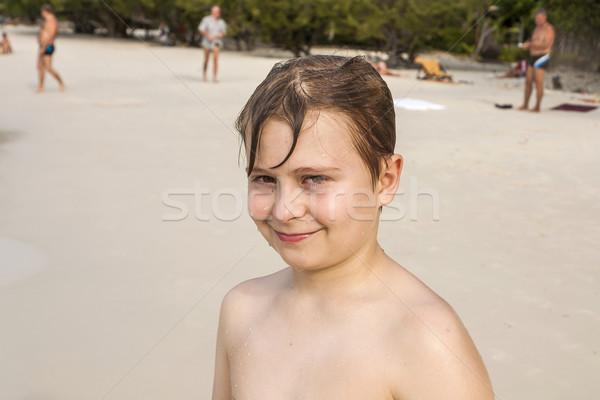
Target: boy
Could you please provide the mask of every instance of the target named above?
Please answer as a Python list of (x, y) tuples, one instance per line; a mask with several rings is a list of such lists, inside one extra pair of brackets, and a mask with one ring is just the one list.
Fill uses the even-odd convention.
[(397, 189), (403, 160), (395, 153), (395, 117), (391, 93), (377, 71), (364, 59), (333, 56), (312, 56), (277, 64), (252, 95), (237, 120), (248, 160), (248, 204), (250, 215), (261, 233), (289, 267), (271, 275), (242, 283), (228, 293), (222, 303), (217, 342), (213, 400), (248, 399), (372, 400), (385, 399), (486, 400), (494, 397), (485, 367), (466, 330), (450, 306), (406, 270), (387, 256), (376, 241), (381, 207), (391, 201)]

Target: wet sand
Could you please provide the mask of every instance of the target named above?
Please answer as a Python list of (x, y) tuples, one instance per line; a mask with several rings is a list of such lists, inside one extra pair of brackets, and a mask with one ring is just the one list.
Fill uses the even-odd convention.
[[(244, 168), (238, 164), (238, 139), (232, 123), (247, 98), (277, 59), (223, 51), (218, 84), (201, 82), (201, 50), (142, 45), (138, 42), (73, 36), (59, 37), (53, 63), (68, 87), (60, 94), (57, 83), (47, 75), (45, 94), (36, 95), (35, 33), (26, 29), (8, 29), (15, 53), (0, 59), (0, 398), (30, 400), (208, 398), (211, 392), (215, 335), (220, 299), (235, 283), (283, 268), (281, 261), (260, 237), (246, 213)], [(445, 110), (413, 111), (397, 108), (398, 151), (406, 158), (403, 179), (394, 207), (385, 210), (379, 240), (386, 251), (450, 302), (468, 327), (487, 365), (499, 400), (586, 398), (600, 390), (596, 376), (600, 366), (600, 245), (600, 158), (600, 109), (587, 113), (551, 111), (553, 107), (585, 96), (547, 90), (540, 114), (497, 109), (494, 103), (521, 105), (523, 81), (490, 79), (488, 72), (450, 70), (456, 78), (472, 84), (448, 85), (417, 81), (415, 71), (400, 71), (401, 77), (385, 77), (395, 98), (419, 99), (446, 106)]]

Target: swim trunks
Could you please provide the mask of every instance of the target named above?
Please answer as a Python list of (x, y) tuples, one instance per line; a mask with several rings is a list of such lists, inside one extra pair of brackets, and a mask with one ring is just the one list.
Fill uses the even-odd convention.
[(47, 45), (44, 51), (43, 55), (52, 55), (55, 49), (55, 48), (53, 44), (48, 44), (50, 45)]
[(202, 48), (206, 48), (212, 50), (216, 47), (218, 47), (222, 48), (223, 46), (223, 42), (221, 38), (216, 38), (211, 42), (208, 38), (204, 37), (201, 44)]
[(529, 65), (530, 65), (535, 68), (540, 68), (545, 69), (548, 65), (550, 59), (550, 55), (549, 53), (544, 55), (540, 55), (530, 56), (529, 61)]

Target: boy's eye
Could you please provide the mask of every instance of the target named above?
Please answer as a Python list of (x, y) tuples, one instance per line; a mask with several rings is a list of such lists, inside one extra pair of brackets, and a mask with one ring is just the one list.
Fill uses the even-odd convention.
[(306, 176), (308, 177), (304, 177), (303, 180), (304, 182), (310, 185), (316, 185), (325, 183), (327, 180), (327, 178), (323, 176)]
[(273, 177), (261, 175), (262, 176), (256, 176), (251, 178), (252, 182), (256, 182), (262, 184), (272, 184), (276, 183), (275, 179)]

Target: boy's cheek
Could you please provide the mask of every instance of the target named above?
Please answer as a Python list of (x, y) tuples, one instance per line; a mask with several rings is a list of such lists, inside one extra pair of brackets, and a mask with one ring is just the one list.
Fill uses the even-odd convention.
[(378, 214), (377, 211), (377, 199), (374, 193), (368, 190), (362, 190), (358, 191), (351, 193), (346, 204), (346, 210), (348, 217), (356, 221), (371, 221), (375, 219)]
[(248, 210), (250, 215), (252, 219), (259, 220), (267, 220), (271, 214), (272, 208), (275, 202), (276, 196), (273, 190), (268, 192), (260, 191), (248, 191)]
[(310, 214), (315, 216), (315, 218), (323, 223), (330, 222), (334, 222), (344, 217), (345, 211), (346, 211), (347, 195), (346, 191), (340, 190), (336, 191), (330, 191), (322, 193), (318, 196), (311, 197), (310, 208)]

